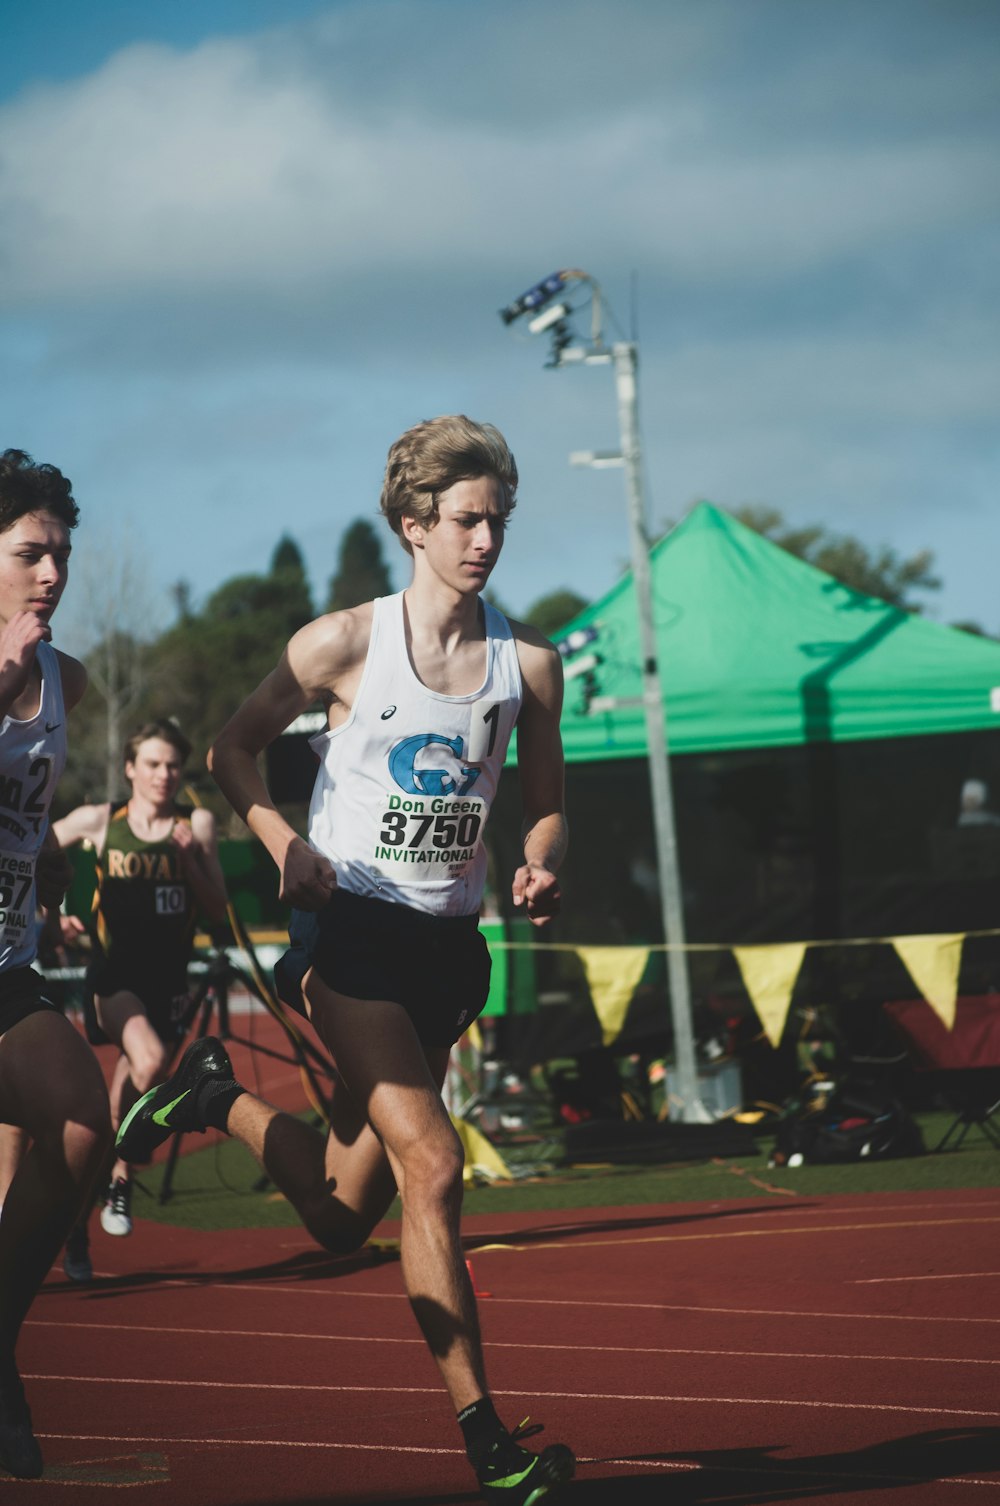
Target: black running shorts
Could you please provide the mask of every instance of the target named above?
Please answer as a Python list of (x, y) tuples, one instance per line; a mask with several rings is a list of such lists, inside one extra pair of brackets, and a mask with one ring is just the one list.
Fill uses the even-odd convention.
[(315, 927), (306, 929), (275, 969), (282, 998), (302, 1010), (293, 979), (303, 974), (307, 958), (322, 981), (335, 991), (352, 998), (390, 1000), (403, 1006), (412, 1021), (420, 1041), (427, 1046), (451, 1046), (484, 1009), (489, 991), (491, 964), (489, 950), (478, 926), (478, 915), (453, 917), (429, 915), (405, 905), (362, 897), (338, 888), (315, 918)]
[(183, 1015), (189, 1000), (186, 965), (170, 967), (155, 974), (148, 964), (144, 966), (133, 961), (100, 957), (94, 960), (88, 969), (84, 989), (84, 1019), (87, 1038), (91, 1045), (107, 1044), (108, 1038), (98, 1023), (94, 995), (105, 998), (122, 991), (130, 992), (140, 999), (152, 1027), (163, 1043), (168, 1045), (177, 1041), (183, 1032)]
[(0, 973), (0, 1035), (29, 1015), (42, 1010), (61, 1012), (43, 993), (44, 979), (31, 966), (22, 966)]

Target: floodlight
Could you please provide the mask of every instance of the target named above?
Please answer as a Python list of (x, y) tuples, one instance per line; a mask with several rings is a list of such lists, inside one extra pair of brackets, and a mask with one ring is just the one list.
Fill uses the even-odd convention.
[(600, 656), (596, 653), (591, 653), (573, 661), (564, 668), (564, 679), (568, 681), (595, 670), (602, 662)]
[(568, 317), (570, 310), (567, 304), (557, 303), (545, 309), (528, 323), (528, 329), (531, 334), (539, 334)]
[(522, 315), (544, 307), (562, 288), (569, 274), (563, 271), (557, 271), (535, 285), (499, 312), (504, 323), (509, 324)]
[(599, 635), (599, 629), (593, 626), (579, 628), (574, 630), (558, 643), (557, 648), (561, 656), (568, 657), (595, 640)]

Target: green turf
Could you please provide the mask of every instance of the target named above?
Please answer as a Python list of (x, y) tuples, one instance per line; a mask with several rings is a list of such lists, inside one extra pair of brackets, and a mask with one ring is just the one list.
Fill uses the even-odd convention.
[[(900, 1192), (996, 1186), (1000, 1177), (1000, 1154), (972, 1127), (960, 1149), (893, 1161), (768, 1170), (769, 1136), (758, 1138), (758, 1155), (713, 1162), (636, 1166), (566, 1167), (538, 1160), (545, 1147), (505, 1153), (520, 1175), (512, 1184), (470, 1187), (465, 1194), (466, 1213), (549, 1210), (754, 1197), (781, 1197), (771, 1189), (782, 1188), (805, 1194)], [(205, 1230), (296, 1225), (298, 1217), (272, 1186), (258, 1191), (259, 1172), (248, 1153), (235, 1142), (228, 1141), (179, 1158), (173, 1178), (173, 1194), (165, 1204), (159, 1201), (164, 1174), (161, 1166), (139, 1172), (133, 1210), (136, 1217)], [(941, 1112), (917, 1115), (927, 1146), (936, 1145), (953, 1117)], [(396, 1205), (388, 1216), (399, 1216)]]

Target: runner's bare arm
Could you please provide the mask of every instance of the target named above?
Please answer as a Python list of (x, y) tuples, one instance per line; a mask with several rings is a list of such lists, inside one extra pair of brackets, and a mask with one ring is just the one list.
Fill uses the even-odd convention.
[(329, 705), (338, 699), (338, 689), (367, 649), (370, 616), (358, 611), (331, 614), (309, 624), (292, 638), (276, 667), (250, 695), (218, 735), (209, 753), (208, 766), (227, 800), (268, 850), (281, 875), (280, 898), (306, 910), (322, 908), (336, 884), (331, 864), (303, 840), (277, 811), (256, 763), (259, 754), (302, 712), (318, 699)]
[(226, 916), (227, 898), (225, 880), (219, 859), (215, 817), (211, 811), (203, 808), (192, 810), (190, 822), (178, 820), (173, 827), (172, 839), (178, 850), (185, 878), (203, 915), (211, 922), (221, 921)]
[[(58, 842), (50, 825), (46, 832), (36, 862), (36, 895), (38, 903), (45, 911), (57, 911), (72, 882), (73, 876), (72, 864)], [(55, 930), (59, 923), (54, 922)]]
[(76, 808), (64, 817), (52, 823), (50, 831), (57, 845), (62, 848), (73, 846), (81, 842), (88, 842), (98, 852), (102, 852), (111, 812), (111, 803), (105, 802), (97, 805), (84, 805)]
[(7, 715), (27, 687), (34, 665), (38, 643), (50, 637), (49, 628), (35, 612), (18, 611), (13, 614), (0, 632), (0, 717)]
[(514, 623), (522, 674), (523, 700), (518, 722), (518, 761), (524, 814), (522, 828), (525, 862), (514, 874), (512, 889), (515, 906), (524, 906), (533, 925), (544, 925), (560, 908), (561, 896), (556, 875), (567, 851), (568, 833), (564, 810), (564, 763), (560, 731), (563, 685), (561, 661), (555, 648), (543, 635)]
[(60, 667), (64, 703), (67, 711), (72, 711), (82, 698), (88, 683), (88, 674), (83, 664), (60, 650), (56, 650)]

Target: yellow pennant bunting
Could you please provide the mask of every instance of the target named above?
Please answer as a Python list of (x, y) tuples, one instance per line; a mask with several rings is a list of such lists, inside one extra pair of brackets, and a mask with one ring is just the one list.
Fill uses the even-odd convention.
[(920, 935), (893, 938), (894, 947), (921, 994), (939, 1016), (948, 1030), (953, 1029), (964, 933)]
[(806, 949), (806, 942), (762, 946), (734, 947), (733, 951), (741, 971), (745, 985), (772, 1047), (777, 1048), (781, 1041), (793, 991)]
[(510, 1169), (495, 1148), (480, 1131), (466, 1121), (452, 1117), (452, 1123), (462, 1143), (465, 1156), (463, 1180), (471, 1183), (474, 1178), (474, 1169), (480, 1169), (487, 1177), (507, 1180), (512, 1180)]
[(615, 1040), (622, 1029), (629, 1004), (646, 967), (650, 952), (650, 948), (619, 946), (615, 947), (581, 947), (577, 949), (585, 971), (594, 1006), (602, 1028), (603, 1044), (608, 1046)]

